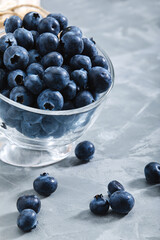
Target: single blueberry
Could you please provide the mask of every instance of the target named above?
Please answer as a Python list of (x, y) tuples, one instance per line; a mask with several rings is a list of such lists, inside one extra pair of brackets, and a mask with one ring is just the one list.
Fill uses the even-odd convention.
[(5, 35), (0, 38), (0, 50), (2, 53), (5, 52), (6, 49), (11, 46), (17, 46), (17, 42), (13, 34), (11, 33), (9, 33)]
[(42, 90), (44, 85), (42, 81), (38, 75), (30, 74), (29, 75), (25, 77), (24, 85), (26, 88), (27, 89), (33, 94), (37, 95), (38, 93), (39, 95)]
[(60, 35), (60, 37), (61, 39), (63, 35), (64, 36), (66, 33), (71, 32), (76, 35), (80, 37), (82, 37), (82, 33), (81, 29), (75, 26), (69, 26), (63, 30)]
[(61, 91), (62, 94), (65, 100), (72, 100), (76, 95), (77, 87), (75, 83), (76, 82), (70, 81), (69, 81), (65, 88)]
[(49, 110), (51, 111), (60, 110), (63, 108), (64, 101), (63, 97), (61, 93), (57, 91), (53, 91), (49, 89), (45, 89), (47, 90), (42, 91), (38, 97), (37, 100), (37, 104), (40, 109)]
[(45, 55), (50, 52), (55, 51), (56, 51), (57, 47), (58, 47), (59, 41), (56, 35), (46, 32), (48, 33), (44, 33), (40, 35), (39, 36), (37, 39), (37, 49), (38, 49), (40, 54), (44, 56)]
[(70, 101), (65, 101), (63, 107), (62, 111), (63, 110), (70, 110), (75, 108), (73, 103)]
[(33, 185), (35, 191), (39, 194), (46, 197), (50, 195), (54, 192), (56, 191), (58, 184), (57, 180), (53, 177), (49, 176), (49, 174), (45, 173), (44, 173), (39, 176), (39, 177), (34, 180)]
[(24, 85), (24, 80), (26, 76), (25, 72), (19, 69), (12, 71), (9, 73), (7, 78), (9, 87), (11, 88), (15, 88), (13, 87)]
[(84, 161), (88, 161), (93, 158), (94, 152), (95, 152), (95, 148), (93, 144), (94, 143), (92, 143), (88, 141), (84, 141), (80, 143), (76, 146), (75, 150), (75, 154), (77, 158)]
[(41, 123), (42, 119), (42, 115), (36, 113), (25, 111), (23, 111), (23, 117), (24, 121), (25, 121), (32, 124)]
[(75, 70), (76, 69), (82, 69), (82, 68), (86, 70), (87, 71), (89, 71), (90, 70), (92, 65), (91, 62), (90, 58), (87, 56), (76, 54), (78, 55), (73, 56), (70, 61), (70, 64), (71, 68)]
[(55, 18), (51, 17), (45, 17), (47, 18), (43, 18), (40, 22), (38, 26), (38, 31), (40, 34), (43, 33), (48, 32), (52, 33), (56, 35), (58, 35), (58, 34), (60, 31), (60, 27), (59, 23)]
[(91, 212), (97, 215), (103, 215), (107, 214), (107, 213), (109, 209), (109, 204), (108, 200), (104, 198), (102, 194), (98, 195), (96, 195), (90, 203), (89, 207), (90, 207)]
[(85, 90), (80, 92), (76, 95), (74, 103), (76, 108), (84, 107), (85, 106), (90, 104), (94, 102), (94, 99), (92, 95), (89, 91), (87, 91)]
[(38, 123), (33, 124), (25, 121), (23, 121), (25, 120), (21, 121), (21, 125), (22, 133), (23, 134), (26, 136), (30, 138), (34, 138), (40, 131), (41, 129), (41, 125)]
[(50, 135), (51, 134), (57, 131), (57, 130), (59, 126), (58, 122), (57, 122), (53, 116), (45, 116), (42, 121), (41, 124), (42, 129), (48, 134)]
[(51, 66), (60, 66), (58, 67), (62, 66), (63, 62), (63, 58), (61, 54), (57, 52), (51, 52), (47, 54), (42, 58), (41, 63), (45, 69), (46, 68), (47, 68)]
[(20, 17), (13, 15), (15, 16), (12, 16), (6, 19), (4, 23), (6, 33), (12, 33), (17, 29), (22, 27), (22, 21)]
[(33, 102), (33, 97), (30, 93), (25, 87), (21, 86), (16, 86), (18, 87), (15, 87), (11, 90), (10, 95), (10, 99), (16, 102), (24, 105), (31, 106)]
[(96, 46), (91, 39), (87, 38), (83, 38), (84, 49), (82, 53), (84, 55), (86, 55), (90, 57), (91, 58), (96, 57), (94, 56), (98, 55), (98, 50), (97, 52)]
[(68, 20), (65, 16), (60, 13), (52, 13), (47, 16), (48, 17), (53, 17), (54, 18), (59, 22), (60, 26), (60, 30), (62, 30), (66, 28), (68, 24)]
[(27, 68), (26, 71), (28, 75), (32, 74), (37, 75), (42, 78), (44, 73), (44, 70), (42, 65), (38, 63), (34, 63), (30, 64)]
[(151, 162), (147, 164), (144, 169), (144, 172), (146, 180), (148, 183), (153, 184), (160, 183), (160, 164), (156, 162)]
[(31, 209), (24, 209), (20, 214), (17, 220), (17, 224), (20, 229), (25, 232), (28, 232), (35, 228), (37, 225), (37, 216), (35, 211)]
[(112, 209), (114, 211), (121, 214), (125, 214), (129, 213), (132, 209), (134, 205), (135, 201), (133, 196), (129, 193), (125, 191), (117, 191), (113, 193), (110, 197), (109, 202)]
[(108, 189), (109, 195), (117, 191), (122, 191), (120, 190), (124, 191), (125, 190), (122, 184), (115, 180), (111, 181), (108, 185)]
[(100, 66), (108, 70), (108, 66), (107, 61), (103, 56), (98, 55), (92, 58), (92, 64), (93, 68), (95, 66)]
[(20, 197), (19, 197), (17, 201), (17, 208), (19, 212), (21, 212), (25, 209), (31, 209), (35, 211), (37, 214), (40, 210), (41, 206), (41, 202), (39, 198), (35, 195), (25, 195)]
[(48, 68), (47, 68), (44, 73), (43, 79), (45, 83), (49, 88), (53, 90), (57, 90), (60, 91), (66, 87), (70, 80), (69, 74), (68, 73), (64, 68), (60, 67), (53, 66)]
[(28, 52), (29, 56), (29, 64), (36, 63), (40, 62), (41, 61), (41, 57), (38, 51), (39, 50), (33, 49)]
[(39, 13), (35, 12), (29, 12), (24, 16), (23, 20), (23, 24), (24, 28), (28, 29), (29, 30), (37, 30), (37, 28), (42, 18), (42, 17)]
[(74, 70), (71, 74), (71, 79), (74, 80), (74, 81), (79, 88), (80, 86), (80, 89), (86, 89), (86, 88), (88, 84), (88, 74), (86, 70), (82, 69), (78, 70)]
[(12, 47), (7, 48), (4, 53), (3, 60), (4, 64), (8, 70), (25, 69), (28, 64), (29, 60), (29, 56), (27, 50), (25, 48), (18, 46), (10, 46)]
[(23, 28), (19, 28), (15, 30), (13, 34), (14, 34), (14, 36), (17, 41), (18, 45), (23, 47), (28, 50), (32, 49), (32, 48), (34, 44), (34, 40), (33, 36), (31, 32)]
[(2, 90), (6, 87), (7, 83), (7, 75), (5, 70), (1, 68), (0, 69), (0, 90)]
[(91, 89), (92, 90), (98, 93), (101, 93), (107, 91), (110, 87), (112, 83), (111, 75), (110, 74), (108, 70), (102, 67), (98, 66), (94, 67), (93, 66), (89, 72), (89, 85)]

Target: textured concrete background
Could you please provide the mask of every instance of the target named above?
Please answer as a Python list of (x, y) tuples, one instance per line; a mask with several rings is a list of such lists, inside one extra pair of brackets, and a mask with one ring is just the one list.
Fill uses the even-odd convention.
[[(61, 12), (68, 17), (70, 25), (78, 25), (87, 37), (93, 37), (96, 41), (110, 56), (115, 68), (116, 78), (116, 83), (105, 104), (104, 109), (96, 122), (81, 139), (91, 140), (95, 144), (96, 152), (94, 159), (90, 163), (82, 165), (72, 156), (54, 165), (40, 169), (24, 169), (12, 167), (0, 162), (0, 240), (20, 239), (45, 240), (107, 240), (160, 240), (160, 209), (159, 205), (160, 199), (160, 185), (150, 186), (145, 182), (143, 171), (145, 165), (151, 161), (159, 161), (160, 155), (160, 69), (160, 1), (156, 0), (120, 0), (101, 0), (97, 1), (75, 0), (68, 1), (60, 0), (43, 0), (41, 5), (51, 12)], [(58, 189), (51, 197), (42, 199), (42, 209), (38, 217), (39, 223), (36, 229), (30, 233), (26, 234), (21, 233), (16, 226), (16, 219), (18, 215), (15, 205), (18, 196), (28, 193), (33, 193), (32, 186), (33, 180), (44, 170), (57, 178), (59, 183)], [(121, 216), (111, 213), (104, 217), (97, 217), (91, 214), (88, 208), (89, 201), (97, 193), (107, 194), (106, 187), (109, 181), (115, 179), (119, 180), (136, 199), (135, 209), (125, 216)]]

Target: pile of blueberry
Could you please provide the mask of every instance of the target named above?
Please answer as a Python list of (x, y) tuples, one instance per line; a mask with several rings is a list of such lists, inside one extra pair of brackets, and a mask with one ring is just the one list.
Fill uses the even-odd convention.
[[(40, 211), (41, 207), (41, 202), (39, 198), (35, 195), (25, 195), (20, 197), (19, 197), (17, 201), (17, 208), (20, 213), (20, 214), (17, 220), (17, 224), (20, 229), (25, 232), (28, 232), (35, 228), (37, 225), (37, 215)], [(58, 185), (57, 181), (54, 177), (50, 177), (49, 174), (45, 173), (44, 173), (34, 180), (33, 185), (35, 191), (40, 195), (47, 197), (51, 195), (52, 193), (56, 191)]]
[(61, 14), (50, 14), (44, 18), (37, 12), (29, 12), (24, 17), (22, 21), (18, 16), (12, 16), (4, 21), (4, 25), (6, 34), (0, 38), (0, 93), (14, 101), (29, 106), (50, 111), (59, 110), (65, 110), (83, 107), (97, 100), (99, 94), (105, 92), (110, 88), (112, 81), (107, 62), (105, 58), (99, 55), (94, 40), (82, 36), (82, 32), (77, 26), (68, 26), (68, 21), (66, 17)]
[(107, 197), (103, 197), (103, 195), (102, 194), (98, 195), (96, 195), (92, 201), (91, 201), (89, 206), (92, 213), (96, 214), (97, 215), (103, 215), (107, 214), (108, 210), (109, 210), (109, 206), (111, 206), (112, 210), (117, 213), (120, 214), (127, 214), (131, 211), (133, 207), (135, 202), (134, 198), (130, 193), (126, 192), (122, 184), (115, 180), (112, 180), (108, 185), (108, 191), (109, 201)]

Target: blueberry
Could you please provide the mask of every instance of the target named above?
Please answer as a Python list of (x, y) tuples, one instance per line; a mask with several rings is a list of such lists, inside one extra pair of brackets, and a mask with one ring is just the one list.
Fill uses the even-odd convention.
[(26, 77), (24, 83), (24, 85), (26, 88), (27, 89), (33, 94), (38, 95), (36, 94), (40, 94), (41, 90), (42, 92), (43, 86), (44, 86), (42, 81), (38, 75), (30, 74), (27, 76)]
[(109, 204), (108, 200), (104, 198), (102, 194), (98, 195), (96, 195), (92, 201), (91, 201), (89, 206), (92, 213), (96, 214), (97, 215), (103, 215), (107, 214), (107, 213), (109, 209)]
[(49, 174), (45, 173), (44, 173), (39, 176), (39, 177), (34, 180), (33, 185), (35, 191), (39, 194), (43, 196), (47, 196), (46, 197), (50, 195), (54, 192), (56, 191), (58, 185), (57, 181), (54, 177), (50, 177)]
[(112, 81), (111, 76), (108, 70), (104, 68), (97, 66), (92, 68), (91, 69), (89, 72), (89, 85), (92, 90), (98, 93), (101, 93), (109, 89), (112, 83)]
[(63, 92), (61, 92), (65, 100), (71, 100), (76, 96), (77, 86), (76, 85), (73, 81), (69, 81), (65, 88), (61, 91)]
[(52, 13), (47, 16), (48, 17), (53, 17), (54, 18), (59, 22), (60, 26), (60, 30), (62, 30), (66, 28), (68, 24), (68, 20), (65, 16), (60, 13)]
[(7, 81), (6, 79), (7, 77), (6, 71), (4, 69), (0, 68), (0, 90), (3, 90), (5, 88)]
[(17, 208), (19, 212), (21, 212), (25, 209), (31, 209), (35, 211), (37, 214), (40, 210), (41, 206), (41, 202), (39, 198), (35, 195), (25, 195), (20, 197), (19, 197), (17, 201)]
[(147, 164), (144, 169), (144, 172), (146, 180), (148, 183), (153, 184), (160, 183), (160, 164), (156, 162), (151, 162)]
[(94, 152), (95, 152), (95, 148), (93, 144), (91, 142), (87, 141), (84, 141), (80, 143), (76, 146), (75, 150), (75, 154), (77, 158), (84, 161), (88, 161), (93, 158)]
[(0, 56), (0, 68), (3, 68), (3, 56)]
[(34, 48), (36, 48), (37, 37), (38, 38), (39, 37), (39, 33), (37, 31), (33, 30), (31, 30), (32, 36), (33, 34), (34, 44)]
[(48, 135), (52, 134), (57, 131), (57, 130), (59, 126), (58, 122), (57, 122), (53, 116), (45, 116), (42, 121), (41, 126), (44, 131), (48, 134), (50, 134)]
[(21, 121), (21, 125), (22, 133), (26, 136), (30, 138), (33, 138), (40, 132), (41, 128), (40, 124), (38, 123), (33, 124), (25, 121)]
[(52, 111), (57, 110), (61, 110), (63, 107), (64, 100), (63, 97), (60, 92), (56, 91), (53, 91), (49, 89), (45, 89), (47, 90), (42, 91), (38, 97), (37, 100), (37, 104), (40, 109), (48, 110)]
[(74, 81), (79, 88), (80, 86), (80, 89), (85, 89), (87, 87), (88, 83), (88, 74), (86, 70), (82, 69), (78, 70), (74, 70), (71, 74), (71, 79), (74, 80)]
[(23, 70), (18, 69), (13, 71), (12, 71), (9, 73), (7, 78), (9, 87), (12, 88), (16, 87), (17, 86), (24, 85), (24, 80), (26, 75), (25, 72), (21, 71)]
[(76, 35), (72, 32), (67, 32), (69, 33), (64, 34), (61, 39), (60, 43), (62, 50), (62, 51), (66, 58), (67, 57), (71, 57), (77, 54), (81, 54), (84, 48), (84, 44), (82, 38)]
[(5, 65), (8, 70), (23, 69), (25, 69), (28, 64), (29, 60), (29, 56), (27, 50), (25, 48), (18, 46), (12, 46), (8, 48), (7, 48), (4, 53), (3, 60)]
[(92, 65), (91, 62), (90, 58), (88, 56), (80, 55), (76, 54), (78, 55), (73, 56), (70, 61), (70, 65), (72, 68), (73, 69), (80, 69), (82, 68), (88, 71), (89, 70), (90, 70)]
[(9, 47), (12, 46), (17, 46), (17, 42), (13, 34), (11, 33), (9, 33), (5, 35), (0, 38), (0, 51), (3, 52)]
[(37, 75), (42, 78), (44, 73), (44, 70), (42, 65), (38, 63), (34, 63), (30, 64), (27, 68), (26, 71), (28, 75), (32, 74)]
[(40, 54), (44, 56), (45, 55), (50, 52), (55, 51), (56, 51), (57, 47), (58, 47), (59, 41), (56, 35), (46, 32), (48, 33), (44, 33), (40, 35), (37, 39), (37, 47), (39, 51)]
[(28, 232), (35, 228), (37, 225), (37, 216), (35, 211), (31, 209), (24, 209), (20, 214), (17, 220), (17, 224), (20, 229), (25, 232)]
[(25, 121), (32, 124), (41, 123), (42, 119), (42, 115), (36, 113), (25, 111), (23, 111), (23, 117), (24, 121)]
[(6, 113), (6, 118), (12, 119), (15, 120), (22, 120), (22, 115), (21, 111), (18, 111), (20, 110), (16, 107), (12, 106), (11, 105)]
[(12, 33), (17, 29), (22, 27), (22, 19), (21, 21), (20, 17), (16, 16), (10, 16), (12, 17), (7, 18), (4, 23), (6, 33), (10, 33), (8, 32)]
[(14, 36), (17, 41), (18, 45), (23, 47), (28, 50), (32, 49), (32, 48), (34, 44), (34, 40), (33, 36), (31, 32), (23, 28), (19, 28), (15, 30), (13, 34), (14, 34)]
[(37, 28), (42, 18), (42, 17), (39, 13), (35, 12), (30, 12), (26, 14), (23, 19), (23, 24), (24, 28), (28, 29), (29, 30), (37, 30)]
[(70, 110), (75, 108), (72, 102), (70, 101), (66, 101), (65, 103), (64, 101), (63, 109), (61, 110)]
[(64, 68), (52, 66), (52, 67), (47, 68), (44, 73), (43, 79), (45, 83), (49, 88), (53, 90), (57, 90), (60, 91), (66, 87), (70, 80), (69, 74), (68, 73)]
[(55, 131), (52, 135), (54, 139), (60, 138), (64, 136), (65, 135), (67, 135), (68, 131), (69, 130), (65, 128), (64, 123), (60, 124), (59, 125), (59, 129), (58, 127), (57, 131)]
[(32, 96), (26, 88), (22, 86), (18, 86), (16, 87), (15, 87), (11, 90), (10, 95), (10, 99), (14, 101), (24, 105), (31, 106), (33, 102), (33, 98)]
[(97, 54), (98, 56), (98, 52), (94, 43), (93, 42), (93, 41), (88, 38), (83, 38), (84, 48), (83, 53), (81, 54), (89, 56), (91, 58), (95, 57)]
[(3, 96), (9, 97), (10, 92), (9, 89), (5, 89), (0, 92)]
[(33, 49), (28, 52), (29, 56), (29, 64), (36, 63), (40, 62), (41, 61), (41, 57), (39, 53), (36, 49)]
[(40, 34), (43, 33), (48, 32), (52, 33), (56, 35), (58, 35), (58, 34), (60, 31), (60, 27), (59, 23), (55, 18), (51, 17), (45, 17), (47, 18), (43, 18), (40, 22), (38, 26), (38, 31)]
[(106, 59), (102, 56), (98, 55), (92, 58), (92, 64), (93, 68), (95, 66), (100, 66), (108, 70), (108, 65)]
[(51, 66), (62, 66), (63, 62), (63, 58), (61, 54), (57, 52), (51, 52), (47, 54), (42, 58), (41, 63), (44, 67), (45, 68), (47, 68)]
[(76, 35), (80, 37), (82, 37), (82, 31), (80, 30), (81, 29), (75, 26), (70, 26), (66, 28), (61, 32), (60, 37), (65, 36), (63, 35), (69, 32), (71, 32)]
[(135, 201), (133, 196), (129, 193), (125, 191), (117, 191), (113, 193), (110, 197), (110, 198), (109, 202), (112, 209), (114, 211), (121, 214), (126, 214), (130, 212), (134, 205)]
[(96, 102), (100, 97), (100, 94), (93, 91), (91, 91), (93, 97)]
[(62, 68), (64, 68), (69, 74), (70, 76), (71, 72), (71, 67), (68, 65), (64, 64), (63, 66), (62, 64)]
[(94, 103), (94, 99), (92, 95), (89, 91), (84, 90), (84, 91), (79, 92), (75, 98), (75, 99), (74, 103), (76, 108), (78, 108), (83, 107), (92, 103), (93, 101)]
[(115, 180), (111, 181), (108, 185), (108, 189), (109, 195), (117, 191), (121, 191), (125, 190), (122, 184)]

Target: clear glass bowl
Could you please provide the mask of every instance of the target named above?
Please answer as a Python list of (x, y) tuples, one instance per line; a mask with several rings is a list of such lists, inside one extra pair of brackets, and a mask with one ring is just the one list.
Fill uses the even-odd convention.
[(25, 106), (15, 102), (0, 94), (0, 159), (5, 162), (17, 166), (38, 167), (51, 164), (66, 158), (70, 153), (74, 142), (84, 134), (87, 129), (91, 126), (98, 116), (103, 106), (103, 104), (114, 83), (114, 71), (112, 63), (107, 54), (99, 50), (101, 55), (103, 55), (107, 60), (112, 80), (112, 85), (105, 93), (101, 94), (98, 100), (91, 104), (81, 108), (71, 110), (53, 111), (42, 110)]

